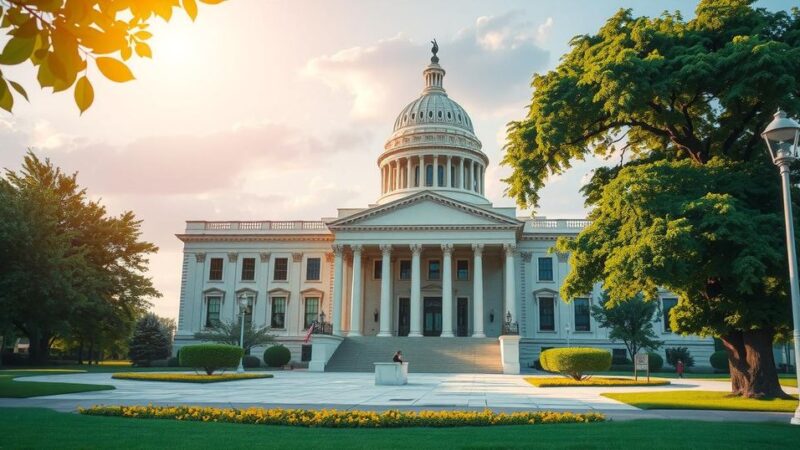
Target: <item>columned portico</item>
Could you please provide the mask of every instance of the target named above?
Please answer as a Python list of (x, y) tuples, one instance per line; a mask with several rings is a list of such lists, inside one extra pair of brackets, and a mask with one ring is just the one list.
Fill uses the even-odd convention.
[(422, 336), (421, 329), (422, 329), (421, 314), (421, 288), (420, 259), (422, 248), (421, 244), (412, 244), (410, 247), (412, 255), (411, 268), (410, 306), (410, 324), (409, 337), (417, 337)]
[(474, 273), (473, 279), (474, 315), (474, 321), (472, 337), (479, 338), (485, 337), (483, 320), (485, 314), (483, 304), (483, 284), (482, 253), (484, 248), (484, 244), (472, 244)]

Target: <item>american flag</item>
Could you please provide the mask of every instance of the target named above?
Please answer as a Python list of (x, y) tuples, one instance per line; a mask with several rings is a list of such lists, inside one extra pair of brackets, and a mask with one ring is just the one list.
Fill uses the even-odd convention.
[(315, 323), (312, 323), (307, 330), (306, 333), (304, 341), (304, 343), (308, 343), (309, 340), (313, 332), (315, 325)]

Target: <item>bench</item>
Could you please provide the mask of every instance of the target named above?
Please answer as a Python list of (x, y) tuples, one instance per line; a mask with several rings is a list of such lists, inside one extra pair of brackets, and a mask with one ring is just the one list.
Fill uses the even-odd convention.
[(408, 363), (381, 362), (379, 363), (374, 363), (375, 367), (375, 385), (406, 385), (408, 382)]

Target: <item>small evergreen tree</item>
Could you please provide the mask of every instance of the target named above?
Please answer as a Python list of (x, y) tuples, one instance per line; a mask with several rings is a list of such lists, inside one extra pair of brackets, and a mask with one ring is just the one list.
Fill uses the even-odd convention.
[(641, 349), (650, 350), (657, 350), (663, 343), (657, 339), (653, 326), (653, 317), (658, 307), (656, 302), (645, 301), (641, 294), (627, 300), (613, 304), (609, 303), (608, 295), (604, 293), (600, 300), (600, 304), (592, 307), (592, 315), (601, 328), (609, 328), (609, 338), (612, 342), (617, 341), (622, 341), (626, 347), (631, 358)]
[(138, 366), (149, 366), (152, 361), (157, 360), (164, 359), (170, 356), (171, 352), (171, 339), (169, 331), (163, 326), (162, 322), (158, 316), (152, 313), (148, 313), (137, 322), (129, 348), (129, 355), (134, 364)]

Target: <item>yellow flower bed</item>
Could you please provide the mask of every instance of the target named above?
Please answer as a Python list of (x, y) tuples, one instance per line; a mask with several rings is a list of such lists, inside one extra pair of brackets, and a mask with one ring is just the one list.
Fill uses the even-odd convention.
[(251, 379), (268, 378), (272, 378), (273, 374), (261, 373), (229, 373), (209, 375), (203, 374), (173, 373), (155, 373), (133, 372), (122, 372), (111, 375), (115, 379), (151, 381), (181, 382), (198, 383), (208, 383)]
[(640, 377), (638, 381), (632, 378), (608, 377), (592, 377), (581, 381), (577, 381), (571, 378), (561, 377), (526, 377), (524, 380), (536, 387), (567, 387), (574, 386), (578, 387), (605, 386), (661, 386), (670, 384), (669, 380), (658, 378), (652, 378), (648, 382), (646, 377)]
[(223, 422), (231, 423), (336, 428), (378, 428), (518, 425), (601, 422), (605, 420), (604, 415), (598, 413), (534, 412), (496, 413), (489, 410), (479, 411), (407, 411), (391, 410), (380, 412), (349, 410), (345, 411), (334, 410), (270, 409), (253, 407), (244, 409), (185, 406), (148, 406), (94, 406), (90, 408), (79, 408), (78, 412), (85, 415), (135, 418), (168, 419), (184, 421)]

